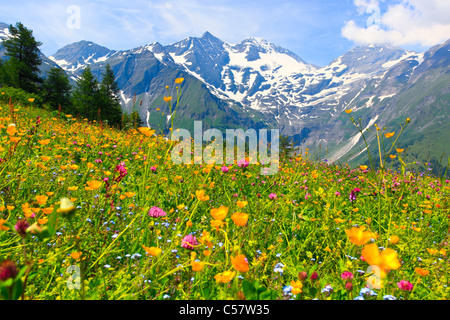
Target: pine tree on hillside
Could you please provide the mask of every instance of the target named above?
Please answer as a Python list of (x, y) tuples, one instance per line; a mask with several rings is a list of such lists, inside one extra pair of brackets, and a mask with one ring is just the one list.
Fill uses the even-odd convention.
[(119, 98), (120, 90), (115, 77), (114, 73), (109, 64), (107, 64), (104, 72), (102, 75), (102, 80), (100, 89), (101, 101), (99, 106), (100, 110), (100, 120), (107, 120), (109, 124), (113, 126), (117, 125), (121, 123), (122, 115), (122, 111)]
[(98, 105), (100, 101), (99, 88), (98, 82), (95, 78), (89, 66), (86, 66), (81, 75), (77, 81), (77, 85), (73, 91), (72, 100), (72, 113), (75, 115), (87, 118), (90, 120), (93, 120), (97, 118)]
[(60, 68), (54, 67), (47, 73), (47, 77), (44, 82), (43, 86), (44, 96), (44, 101), (42, 102), (49, 104), (56, 111), (61, 105), (61, 109), (65, 112), (67, 111), (70, 104), (70, 96), (71, 86), (67, 74)]
[(42, 61), (39, 56), (39, 47), (43, 44), (35, 40), (32, 30), (26, 28), (22, 23), (18, 22), (16, 26), (10, 25), (9, 30), (10, 36), (2, 42), (6, 50), (5, 54), (8, 58), (7, 62), (5, 62), (5, 66), (8, 71), (9, 76), (6, 84), (13, 87), (22, 89), (29, 92), (37, 93), (43, 81), (39, 74), (39, 67)]

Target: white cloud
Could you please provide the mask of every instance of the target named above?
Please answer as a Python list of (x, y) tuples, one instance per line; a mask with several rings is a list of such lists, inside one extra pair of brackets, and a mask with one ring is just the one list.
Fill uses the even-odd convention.
[(359, 44), (367, 44), (371, 43), (380, 44), (389, 44), (397, 46), (416, 45), (427, 47), (444, 42), (450, 38), (450, 1), (446, 0), (404, 0), (399, 3), (387, 6), (387, 9), (382, 13), (380, 7), (380, 2), (376, 0), (354, 0), (354, 4), (357, 8), (360, 14), (370, 14), (364, 27), (358, 26), (354, 20), (347, 21), (341, 31), (341, 33), (344, 37)]

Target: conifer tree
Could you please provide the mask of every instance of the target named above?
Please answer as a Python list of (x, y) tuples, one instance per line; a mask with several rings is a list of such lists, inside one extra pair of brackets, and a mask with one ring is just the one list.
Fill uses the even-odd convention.
[(73, 92), (72, 99), (72, 113), (76, 115), (80, 116), (93, 120), (97, 118), (98, 105), (100, 101), (99, 88), (98, 82), (92, 73), (90, 66), (88, 64), (85, 68), (80, 76), (77, 81), (77, 84)]
[(32, 93), (37, 93), (43, 81), (39, 74), (39, 67), (42, 62), (39, 55), (39, 47), (43, 44), (35, 40), (32, 30), (28, 29), (21, 23), (17, 21), (16, 26), (10, 25), (9, 30), (10, 36), (2, 42), (6, 50), (5, 56), (9, 57), (4, 67), (6, 68), (8, 75), (6, 84), (13, 87), (22, 89)]
[(54, 67), (47, 73), (47, 77), (44, 82), (43, 87), (44, 103), (49, 104), (56, 111), (60, 105), (62, 110), (67, 111), (70, 104), (70, 96), (71, 86), (67, 74), (60, 68)]
[(120, 90), (113, 71), (108, 63), (104, 71), (100, 89), (101, 100), (99, 105), (100, 111), (99, 113), (102, 121), (107, 120), (109, 124), (113, 126), (121, 123), (122, 115), (122, 111), (119, 98)]

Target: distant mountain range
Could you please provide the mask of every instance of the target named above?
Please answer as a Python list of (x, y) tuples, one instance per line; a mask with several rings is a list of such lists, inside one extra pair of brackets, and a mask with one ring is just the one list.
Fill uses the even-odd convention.
[[(128, 112), (135, 108), (146, 125), (167, 130), (168, 109), (162, 98), (166, 94), (165, 86), (173, 86), (175, 77), (184, 77), (181, 102), (175, 122), (177, 127), (192, 129), (194, 120), (202, 120), (205, 128), (212, 127), (222, 130), (229, 128), (279, 128), (281, 134), (292, 136), (301, 149), (309, 148), (318, 158), (341, 162), (368, 163), (363, 140), (344, 110), (353, 109), (351, 115), (365, 127), (372, 128), (374, 123), (398, 133), (401, 123), (408, 117), (412, 120), (398, 142), (409, 156), (405, 160), (438, 163), (443, 153), (450, 154), (450, 148), (447, 141), (450, 136), (450, 40), (421, 53), (388, 46), (373, 45), (356, 47), (333, 61), (328, 66), (320, 67), (304, 61), (294, 53), (262, 39), (249, 38), (233, 45), (226, 43), (206, 31), (201, 37), (190, 37), (165, 47), (157, 42), (125, 51), (114, 51), (89, 41), (81, 41), (65, 46), (48, 58), (42, 55), (45, 67), (57, 65), (64, 69), (74, 82), (88, 64), (99, 80), (107, 62), (112, 67), (120, 88), (123, 109)], [(376, 154), (374, 135), (366, 131), (371, 153)], [(0, 39), (6, 25), (0, 23)]]

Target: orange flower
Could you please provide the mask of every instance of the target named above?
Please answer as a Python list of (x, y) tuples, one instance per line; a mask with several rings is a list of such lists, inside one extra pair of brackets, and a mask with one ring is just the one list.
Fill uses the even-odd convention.
[(402, 153), (404, 150), (405, 149), (396, 149), (397, 153)]
[(302, 292), (303, 285), (301, 281), (299, 280), (295, 281), (293, 279), (290, 283), (292, 290), (291, 289), (292, 294), (297, 294)]
[(38, 140), (38, 143), (42, 145), (46, 145), (49, 144), (50, 140), (51, 139), (46, 139), (42, 140)]
[(240, 254), (235, 257), (231, 256), (231, 261), (233, 265), (234, 268), (238, 271), (243, 272), (247, 272), (249, 269), (249, 267), (247, 259), (244, 255)]
[(428, 253), (432, 255), (436, 254), (438, 251), (439, 250), (435, 249), (427, 248)]
[(72, 165), (73, 164), (69, 165), (69, 168), (73, 170), (77, 170), (79, 167), (79, 166), (74, 164)]
[(69, 189), (67, 190), (72, 191), (76, 191), (78, 188), (78, 186), (72, 186), (67, 188)]
[(7, 131), (8, 135), (12, 136), (13, 135), (17, 133), (18, 132), (16, 128), (16, 125), (14, 124), (9, 124), (6, 131)]
[(352, 111), (353, 110), (349, 109), (344, 111), (348, 114), (352, 112)]
[(155, 132), (155, 130), (152, 130), (148, 127), (139, 127), (138, 129), (140, 133), (144, 134), (146, 136), (152, 136)]
[(46, 224), (48, 221), (48, 219), (46, 218), (40, 218), (42, 219), (38, 219), (38, 223), (42, 225)]
[(419, 268), (415, 268), (415, 272), (420, 275), (423, 276), (425, 276), (429, 274), (431, 272), (428, 270), (423, 269)]
[(211, 220), (211, 224), (210, 222), (211, 227), (218, 229), (219, 228), (223, 225), (224, 222), (221, 220)]
[(163, 250), (157, 247), (147, 247), (143, 245), (142, 244), (143, 249), (148, 253), (153, 256), (155, 256), (159, 255), (162, 251)]
[(228, 207), (222, 206), (218, 207), (220, 208), (215, 208), (211, 209), (211, 213), (212, 217), (216, 220), (224, 220), (227, 215), (228, 211)]
[(236, 203), (238, 207), (243, 208), (249, 203), (246, 201), (237, 201)]
[(179, 84), (183, 82), (184, 80), (184, 78), (180, 77), (181, 78), (176, 78), (175, 81), (176, 84)]
[(3, 224), (7, 222), (6, 220), (2, 219), (0, 219), (0, 230), (2, 230), (6, 231), (10, 229), (9, 227), (3, 226)]
[(398, 236), (394, 235), (392, 235), (389, 240), (390, 243), (393, 244), (397, 244), (399, 241), (400, 240)]
[(356, 245), (363, 245), (367, 243), (371, 238), (376, 238), (376, 234), (373, 233), (369, 231), (364, 231), (365, 229), (363, 225), (359, 228), (353, 227), (349, 230), (345, 230), (351, 242)]
[(163, 98), (165, 102), (169, 102), (173, 99), (172, 98), (171, 96), (167, 96), (169, 97), (165, 97)]
[(73, 252), (72, 254), (71, 252), (71, 257), (76, 260), (77, 260), (81, 257), (82, 253), (83, 252)]
[(201, 201), (207, 201), (211, 198), (207, 195), (205, 195), (205, 190), (197, 190), (196, 193), (197, 198)]
[(226, 271), (222, 273), (220, 273), (215, 275), (214, 278), (218, 284), (220, 282), (223, 283), (227, 283), (231, 281), (234, 277), (236, 274), (236, 272), (234, 271)]
[(360, 165), (360, 169), (363, 170), (365, 170), (369, 167), (366, 165)]
[(35, 98), (29, 98), (28, 101), (32, 103), (33, 102), (35, 101)]
[(364, 259), (369, 265), (374, 266), (378, 266), (380, 270), (380, 277), (385, 277), (388, 270), (395, 270), (400, 267), (400, 263), (397, 257), (397, 253), (393, 250), (389, 248), (384, 249), (380, 254), (378, 247), (374, 242), (365, 246), (361, 253)]
[(102, 182), (97, 180), (91, 180), (93, 181), (88, 181), (87, 184), (89, 186), (84, 188), (87, 190), (95, 190), (99, 188), (102, 184)]
[(192, 270), (197, 272), (202, 270), (205, 264), (205, 262), (197, 261), (192, 261), (191, 264)]
[(37, 202), (38, 202), (39, 205), (42, 205), (46, 203), (48, 199), (48, 197), (44, 195), (39, 195), (35, 197)]
[(239, 226), (243, 226), (247, 223), (249, 215), (245, 213), (239, 212), (235, 212), (231, 217), (231, 218), (235, 224)]
[(44, 208), (42, 209), (44, 214), (48, 214), (47, 215), (52, 213), (53, 211), (53, 207), (47, 207), (49, 208)]
[(126, 197), (131, 198), (134, 196), (135, 196), (136, 192), (126, 192), (124, 193)]
[(388, 156), (392, 159), (395, 159), (396, 157), (396, 155), (390, 155)]
[(395, 134), (395, 132), (390, 132), (392, 133), (388, 133), (384, 134), (386, 138), (390, 138), (394, 136)]

